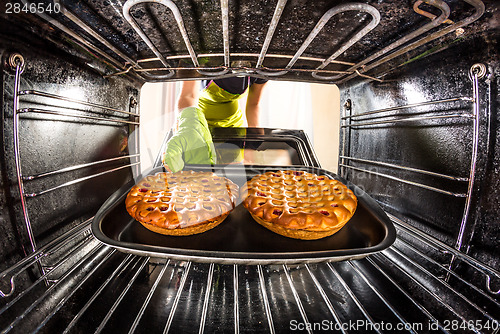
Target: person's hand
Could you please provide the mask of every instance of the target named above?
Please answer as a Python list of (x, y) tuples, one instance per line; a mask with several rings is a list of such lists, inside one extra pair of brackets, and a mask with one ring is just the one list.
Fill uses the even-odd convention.
[(189, 107), (182, 110), (177, 119), (177, 130), (169, 140), (162, 160), (163, 164), (167, 171), (176, 172), (182, 170), (185, 163), (192, 164), (215, 164), (215, 158), (214, 149), (211, 135), (203, 112), (194, 107)]

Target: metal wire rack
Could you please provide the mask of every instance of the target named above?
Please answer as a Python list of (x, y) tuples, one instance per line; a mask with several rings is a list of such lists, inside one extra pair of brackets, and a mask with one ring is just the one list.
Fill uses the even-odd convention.
[[(361, 260), (321, 264), (256, 266), (205, 264), (153, 259), (120, 253), (95, 241), (89, 233), (90, 223), (85, 222), (0, 275), (2, 280), (11, 276), (12, 290), (2, 295), (5, 302), (0, 309), (3, 334), (12, 330), (72, 332), (175, 332), (179, 330), (203, 332), (212, 332), (223, 329), (237, 333), (254, 329), (271, 333), (297, 329), (309, 332), (328, 330), (345, 333), (362, 331), (381, 333), (393, 331), (415, 333), (428, 331), (432, 328), (445, 333), (457, 331), (456, 327), (478, 333), (491, 333), (498, 329), (499, 301), (491, 294), (453, 273), (459, 280), (451, 285), (443, 277), (449, 269), (405, 240), (417, 237), (437, 250), (452, 251), (458, 258), (477, 270), (498, 277), (498, 272), (434, 239), (392, 216), (398, 227), (399, 237), (395, 245), (387, 250)], [(52, 270), (21, 291), (15, 291), (15, 277), (35, 263), (38, 258), (47, 256), (57, 258)], [(80, 240), (78, 246), (69, 250), (64, 247), (71, 240)], [(60, 271), (69, 264), (73, 264), (69, 271)], [(43, 284), (43, 278), (50, 278), (50, 285)], [(10, 312), (18, 312), (15, 318), (9, 317)]]

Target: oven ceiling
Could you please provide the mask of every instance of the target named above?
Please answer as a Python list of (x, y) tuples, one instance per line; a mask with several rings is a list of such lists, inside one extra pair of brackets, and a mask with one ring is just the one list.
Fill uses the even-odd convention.
[[(351, 2), (347, 1), (253, 0), (202, 0), (156, 0), (54, 1), (61, 6), (61, 13), (39, 13), (36, 18), (49, 23), (46, 33), (58, 35), (57, 40), (65, 40), (64, 44), (83, 49), (87, 57), (95, 57), (107, 65), (101, 70), (104, 75), (132, 75), (144, 81), (157, 81), (233, 75), (242, 73), (282, 80), (294, 80), (330, 83), (341, 83), (357, 77), (367, 76), (377, 78), (396, 68), (444, 47), (448, 44), (471, 33), (474, 29), (464, 28), (483, 14), (484, 6), (480, 0), (425, 0), (421, 1), (401, 0)], [(33, 20), (33, 15), (26, 15), (28, 20)]]

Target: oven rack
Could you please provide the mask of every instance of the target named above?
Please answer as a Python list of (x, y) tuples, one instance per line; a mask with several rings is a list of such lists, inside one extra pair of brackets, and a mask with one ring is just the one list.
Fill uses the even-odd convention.
[[(1, 332), (93, 332), (148, 332), (148, 326), (160, 326), (164, 331), (213, 332), (219, 328), (233, 328), (235, 333), (254, 329), (272, 333), (285, 331), (292, 326), (326, 324), (337, 332), (354, 333), (353, 324), (368, 326), (367, 332), (381, 333), (392, 332), (398, 325), (402, 332), (416, 333), (427, 332), (425, 325), (445, 333), (453, 333), (452, 323), (468, 326), (470, 331), (478, 333), (491, 333), (498, 328), (500, 305), (497, 296), (491, 295), (454, 273), (441, 263), (405, 240), (409, 235), (436, 249), (452, 253), (460, 260), (483, 273), (500, 278), (499, 272), (414, 228), (395, 217), (391, 216), (397, 227), (399, 239), (389, 249), (361, 260), (295, 265), (222, 265), (149, 258), (121, 253), (96, 241), (90, 231), (90, 220), (85, 221), (0, 274), (0, 280), (10, 279), (11, 291), (2, 291), (2, 302), (0, 306)], [(50, 269), (30, 285), (18, 292), (14, 281), (41, 258), (47, 258), (52, 264)], [(457, 280), (450, 284), (444, 277), (447, 272)], [(382, 323), (390, 324), (393, 328), (380, 327)], [(76, 241), (76, 246), (66, 247)], [(17, 317), (9, 317), (12, 311)]]
[[(344, 52), (359, 41), (380, 23), (380, 13), (371, 5), (360, 3), (348, 3), (331, 8), (320, 19), (294, 55), (288, 54), (268, 54), (268, 49), (274, 36), (283, 11), (287, 4), (287, 0), (278, 0), (265, 37), (260, 53), (234, 53), (230, 51), (229, 35), (229, 0), (220, 0), (221, 23), (222, 27), (223, 53), (196, 53), (192, 45), (185, 27), (182, 13), (172, 0), (128, 0), (123, 4), (122, 13), (128, 23), (156, 57), (141, 59), (133, 59), (114, 45), (109, 40), (64, 6), (60, 0), (54, 0), (58, 4), (62, 15), (92, 38), (87, 38), (45, 13), (35, 13), (40, 17), (67, 34), (84, 48), (89, 49), (100, 55), (102, 61), (113, 64), (115, 72), (104, 76), (106, 77), (130, 73), (146, 81), (163, 81), (173, 78), (178, 71), (194, 70), (204, 77), (214, 77), (243, 72), (270, 78), (283, 76), (289, 73), (307, 73), (306, 79), (310, 81), (315, 79), (319, 82), (342, 83), (357, 77), (362, 77), (382, 81), (374, 75), (367, 75), (368, 72), (389, 61), (452, 32), (463, 33), (463, 28), (479, 19), (485, 11), (484, 3), (479, 0), (462, 0), (474, 8), (474, 13), (458, 22), (452, 22), (447, 18), (451, 15), (449, 6), (442, 0), (432, 1), (428, 0), (416, 1), (413, 10), (419, 15), (428, 17), (431, 21), (370, 55), (357, 63), (337, 60)], [(145, 3), (154, 3), (167, 7), (174, 17), (188, 53), (187, 55), (165, 55), (160, 52), (155, 44), (129, 12), (133, 7)], [(364, 13), (371, 17), (371, 21), (342, 44), (333, 54), (326, 58), (304, 56), (305, 51), (327, 22), (338, 14), (346, 11), (356, 11)], [(286, 58), (291, 60), (284, 68), (263, 66), (266, 58)], [(223, 58), (223, 64), (209, 67), (201, 66), (198, 59), (202, 58)], [(314, 68), (293, 67), (299, 59), (320, 63)], [(441, 13), (438, 17), (419, 8), (423, 2), (435, 8)], [(171, 67), (169, 60), (191, 59), (192, 64), (183, 66)], [(244, 64), (240, 61), (231, 62), (231, 58), (245, 58), (255, 62), (255, 66)], [(329, 70), (325, 68), (331, 64), (347, 66), (345, 70)], [(160, 63), (159, 67), (145, 67), (141, 65), (149, 62)], [(107, 47), (108, 52), (97, 46), (95, 42)], [(21, 0), (25, 4), (30, 5), (29, 0)], [(167, 72), (167, 74), (153, 74), (159, 72)], [(110, 56), (109, 51), (115, 54)]]
[[(486, 72), (484, 64), (474, 64), (469, 71), (469, 77), (472, 84), (472, 97), (462, 96), (398, 106), (353, 114), (350, 102), (346, 102), (341, 119), (342, 141), (342, 153), (340, 157), (339, 169), (345, 178), (346, 170), (351, 170), (383, 177), (401, 183), (426, 189), (435, 192), (459, 198), (466, 198), (459, 231), (454, 245), (455, 249), (461, 250), (466, 227), (469, 222), (469, 215), (474, 184), (478, 157), (480, 129), (479, 127), (480, 117), (479, 80), (484, 77)], [(379, 125), (389, 126), (395, 123), (434, 120), (439, 120), (445, 118), (463, 118), (471, 120), (472, 136), (472, 147), (469, 173), (468, 177), (453, 176), (396, 164), (357, 157), (352, 157), (347, 154), (345, 144), (350, 134), (351, 129), (375, 129)], [(363, 168), (352, 166), (348, 163), (352, 161), (368, 165), (388, 167), (393, 170), (403, 170), (408, 172), (432, 176), (447, 179), (458, 182), (467, 182), (467, 193), (454, 192), (417, 182)], [(425, 106), (444, 105), (455, 102), (470, 103), (472, 107), (470, 112), (450, 113), (446, 110), (432, 110), (415, 113), (393, 114), (384, 114), (388, 112), (402, 110)], [(455, 260), (455, 256), (453, 254), (449, 266), (450, 269)], [(489, 287), (489, 277), (487, 274), (487, 291), (493, 292)], [(375, 118), (384, 120), (370, 121)], [(423, 114), (433, 114), (428, 116), (420, 116)], [(351, 113), (346, 116), (346, 112)]]
[[(33, 252), (37, 251), (37, 244), (28, 211), (27, 199), (39, 196), (107, 174), (128, 168), (138, 168), (140, 163), (139, 154), (133, 154), (123, 155), (91, 162), (83, 163), (43, 172), (32, 175), (23, 175), (22, 160), (20, 149), (20, 122), (23, 114), (46, 115), (52, 115), (57, 117), (68, 118), (73, 122), (84, 123), (88, 120), (106, 126), (138, 126), (139, 113), (127, 111), (95, 103), (37, 90), (20, 90), (21, 77), (25, 64), (24, 58), (19, 54), (12, 54), (10, 58), (15, 59), (13, 63), (15, 71), (13, 106), (13, 134), (15, 169), (18, 183), (23, 219), (26, 229), (27, 236)], [(70, 172), (120, 161), (126, 161), (123, 165), (64, 182), (57, 185), (34, 191), (26, 191), (26, 185), (31, 181)], [(21, 104), (27, 104), (45, 107), (31, 107), (21, 108)], [(92, 108), (87, 110), (81, 110), (82, 106)], [(40, 264), (40, 270), (44, 273), (45, 268)], [(135, 142), (135, 152), (138, 152), (137, 142)], [(131, 111), (135, 104), (131, 102), (130, 106)], [(55, 105), (56, 102), (63, 105)]]

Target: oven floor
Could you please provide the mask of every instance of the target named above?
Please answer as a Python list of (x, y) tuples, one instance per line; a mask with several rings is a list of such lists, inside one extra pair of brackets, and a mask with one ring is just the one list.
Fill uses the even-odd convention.
[[(303, 265), (224, 265), (157, 259), (122, 253), (100, 243), (90, 235), (80, 247), (82, 251), (68, 250), (67, 256), (46, 275), (24, 290), (2, 300), (0, 319), (3, 332), (27, 333), (31, 332), (54, 333), (212, 333), (267, 332), (271, 333), (294, 332), (374, 333), (397, 332), (421, 333), (434, 332), (494, 332), (495, 315), (500, 314), (499, 301), (462, 281), (454, 275), (446, 280), (442, 266), (400, 237), (390, 249), (359, 260)], [(454, 330), (456, 325), (469, 326), (465, 329)], [(491, 330), (484, 327), (489, 321)], [(70, 268), (62, 268), (65, 262)]]

